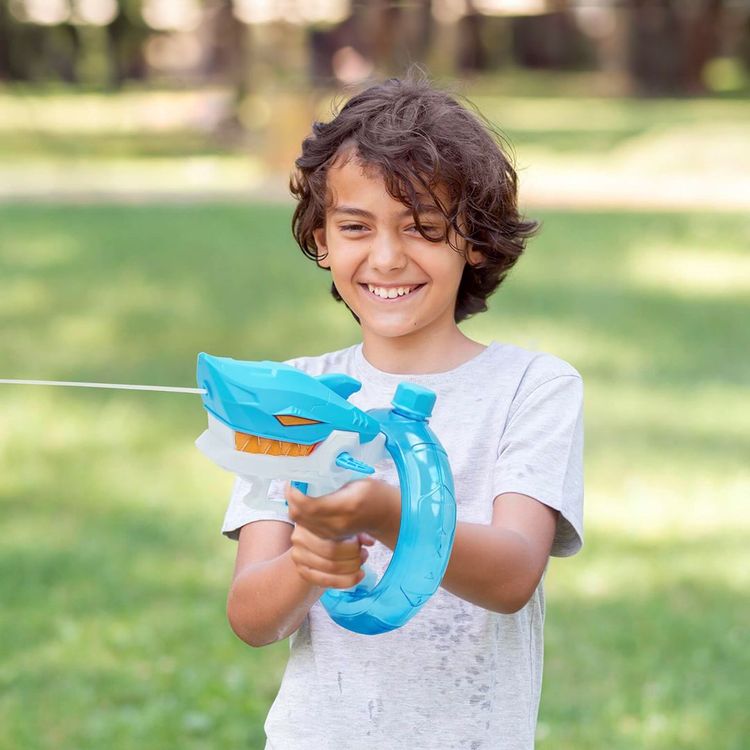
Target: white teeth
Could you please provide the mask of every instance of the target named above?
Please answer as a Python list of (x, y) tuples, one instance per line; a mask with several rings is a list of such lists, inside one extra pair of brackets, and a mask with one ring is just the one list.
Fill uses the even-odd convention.
[(404, 296), (412, 291), (415, 287), (410, 286), (393, 288), (388, 289), (367, 284), (369, 291), (384, 299), (392, 299), (400, 296)]

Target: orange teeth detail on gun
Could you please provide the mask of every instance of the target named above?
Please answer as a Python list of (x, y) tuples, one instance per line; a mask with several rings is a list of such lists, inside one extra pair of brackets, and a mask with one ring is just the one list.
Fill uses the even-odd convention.
[(246, 434), (239, 432), (235, 432), (235, 450), (242, 452), (278, 456), (282, 456), (301, 457), (310, 455), (319, 443), (308, 445), (263, 438), (255, 435)]

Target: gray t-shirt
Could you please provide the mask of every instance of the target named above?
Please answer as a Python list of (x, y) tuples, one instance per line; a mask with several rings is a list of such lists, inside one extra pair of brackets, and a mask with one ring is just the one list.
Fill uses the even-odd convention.
[[(542, 582), (529, 601), (519, 612), (508, 615), (488, 611), (439, 588), (416, 616), (400, 629), (376, 636), (357, 635), (334, 624), (318, 601), (290, 640), (290, 656), (278, 694), (265, 723), (268, 750), (374, 750), (407, 748), (411, 750), (528, 750), (533, 747), (542, 679), (544, 598)], [(292, 359), (287, 362), (313, 375), (329, 372), (347, 373), (362, 382), (362, 389), (348, 399), (362, 410), (388, 407), (398, 382), (410, 381), (434, 390), (438, 397), (429, 424), (447, 451), (455, 483), (458, 522), (491, 524), (494, 497), (507, 492), (523, 493), (561, 512), (551, 554), (565, 557), (576, 553), (582, 545), (583, 478), (583, 389), (580, 374), (560, 358), (493, 341), (485, 350), (452, 371), (429, 374), (390, 374), (377, 369), (364, 358), (361, 344), (325, 355)], [(242, 502), (243, 480), (236, 480), (222, 531), (236, 540), (240, 526), (256, 520), (276, 519), (290, 523), (281, 504), (278, 512), (248, 510)], [(378, 541), (370, 550), (368, 565), (381, 576), (393, 553)], [(395, 485), (399, 482), (391, 460), (377, 464), (375, 477)], [(282, 498), (284, 482), (273, 482), (269, 496)]]

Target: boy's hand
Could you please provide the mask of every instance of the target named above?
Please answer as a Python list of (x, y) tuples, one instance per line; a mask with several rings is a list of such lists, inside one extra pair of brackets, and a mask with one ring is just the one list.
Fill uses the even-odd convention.
[(399, 489), (372, 477), (349, 482), (338, 490), (320, 497), (309, 497), (287, 483), (285, 490), (285, 497), (287, 501), (289, 518), (297, 524), (303, 526), (322, 539), (341, 540), (364, 532), (390, 545), (397, 535), (400, 523), (401, 502)]
[(289, 516), (296, 524), (291, 536), (292, 557), (302, 578), (313, 584), (326, 588), (348, 588), (360, 582), (365, 577), (361, 567), (369, 552), (363, 547), (374, 544), (374, 536), (393, 549), (398, 535), (401, 511), (401, 499), (399, 489), (379, 480), (368, 478), (351, 482), (335, 492), (319, 497), (309, 497), (287, 483), (285, 490)]
[(363, 545), (371, 546), (375, 540), (364, 532), (346, 540), (338, 540), (322, 539), (302, 525), (296, 525), (291, 535), (292, 549), (291, 555), (301, 577), (310, 583), (325, 588), (345, 589), (356, 585), (363, 579), (365, 574), (361, 567), (367, 558), (368, 552)]

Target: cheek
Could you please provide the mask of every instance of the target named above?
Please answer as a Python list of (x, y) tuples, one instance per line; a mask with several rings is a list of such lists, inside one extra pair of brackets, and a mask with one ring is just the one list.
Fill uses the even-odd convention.
[(440, 279), (445, 283), (458, 282), (462, 275), (466, 262), (464, 258), (451, 249), (442, 249), (437, 257), (433, 256), (431, 263), (427, 262), (426, 268), (430, 269), (433, 278)]

